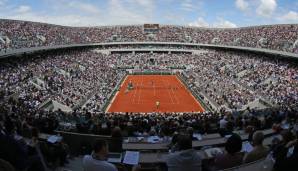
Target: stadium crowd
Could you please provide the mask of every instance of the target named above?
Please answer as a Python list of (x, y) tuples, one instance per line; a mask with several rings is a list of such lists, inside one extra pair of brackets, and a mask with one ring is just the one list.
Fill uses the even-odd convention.
[[(33, 58), (29, 56), (16, 64), (14, 59), (8, 59), (1, 64), (1, 84), (0, 86), (3, 91), (1, 91), (5, 96), (9, 96), (13, 94), (17, 94), (21, 98), (27, 101), (32, 107), (36, 107), (47, 99), (50, 98), (58, 101), (70, 107), (74, 107), (78, 105), (82, 105), (89, 99), (85, 99), (99, 91), (101, 94), (102, 98), (108, 95), (116, 85), (116, 80), (114, 79), (123, 77), (123, 73), (119, 72), (111, 68), (114, 63), (112, 58), (107, 59), (102, 55), (91, 52), (83, 52), (73, 51), (75, 52), (54, 54), (42, 55)], [(35, 80), (41, 80), (41, 83), (37, 81)], [(101, 103), (97, 105), (103, 105)]]
[[(271, 146), (275, 162), (274, 166), (277, 170), (281, 170), (295, 166), (297, 150), (297, 138), (296, 134), (298, 130), (297, 110), (288, 108), (280, 109), (271, 109), (268, 111), (262, 111), (260, 115), (256, 111), (248, 109), (240, 115), (233, 115), (223, 110), (216, 113), (209, 112), (205, 113), (164, 113), (160, 114), (154, 113), (149, 114), (113, 113), (98, 113), (82, 112), (76, 111), (70, 114), (61, 111), (49, 112), (31, 109), (21, 101), (15, 101), (11, 99), (6, 105), (2, 105), (0, 109), (1, 113), (0, 121), (0, 140), (1, 144), (0, 151), (0, 158), (10, 162), (15, 167), (20, 170), (26, 169), (33, 170), (43, 170), (43, 161), (53, 166), (57, 162), (62, 166), (67, 163), (69, 156), (69, 152), (68, 145), (61, 141), (54, 143), (46, 143), (38, 140), (39, 131), (43, 133), (51, 134), (55, 134), (55, 130), (71, 131), (103, 135), (113, 135), (116, 133), (111, 130), (120, 129), (120, 137), (133, 136), (141, 137), (156, 136), (170, 140), (172, 155), (178, 155), (181, 150), (190, 150), (192, 145), (185, 147), (189, 142), (198, 140), (194, 134), (201, 134), (218, 133), (222, 136), (233, 134), (227, 141), (226, 150), (228, 154), (215, 156), (214, 164), (206, 165), (209, 167), (214, 165), (216, 169), (223, 169), (236, 166), (262, 158), (269, 154), (269, 150), (267, 147), (262, 151), (255, 145), (261, 145), (263, 138), (255, 139), (255, 131), (270, 128), (277, 132), (284, 130), (281, 134), (283, 139), (281, 141), (276, 139)], [(249, 139), (256, 148), (256, 154), (244, 155), (240, 151), (242, 148), (242, 142), (238, 135), (232, 133), (238, 130), (244, 130), (250, 135)], [(183, 166), (183, 163), (173, 163), (166, 161), (168, 168), (176, 169)], [(293, 154), (287, 156), (287, 152), (292, 146), (296, 146)], [(187, 139), (180, 142), (181, 135), (187, 135)], [(199, 164), (198, 168), (201, 168), (201, 159), (193, 164)], [(74, 124), (66, 126), (66, 122)], [(293, 132), (285, 132), (290, 129)], [(94, 148), (94, 153), (98, 150)], [(39, 152), (41, 149), (42, 155)], [(208, 168), (212, 170), (215, 168)]]
[(239, 28), (227, 29), (212, 29), (192, 27), (173, 26), (161, 25), (158, 32), (147, 34), (141, 25), (129, 26), (92, 27), (69, 27), (23, 21), (8, 20), (0, 19), (0, 44), (1, 50), (45, 46), (76, 44), (88, 43), (109, 42), (113, 41), (124, 42), (130, 41), (133, 42), (138, 41), (142, 42), (147, 41), (170, 42), (187, 42), (211, 44), (216, 44), (263, 48), (297, 53), (298, 49), (298, 33), (297, 35), (298, 25), (283, 25), (261, 26)]
[(297, 92), (297, 67), (296, 65), (286, 61), (276, 60), (272, 60), (268, 57), (264, 56), (260, 58), (258, 55), (235, 53), (230, 53), (218, 52), (214, 53), (210, 51), (209, 53), (199, 56), (200, 60), (194, 60), (193, 67), (187, 71), (186, 75), (190, 78), (188, 83), (193, 85), (197, 89), (206, 93), (211, 98), (216, 101), (220, 105), (225, 105), (232, 109), (242, 108), (250, 102), (252, 102), (257, 99), (263, 99), (275, 105), (287, 106), (296, 105), (298, 96)]
[(273, 60), (265, 56), (241, 53), (209, 50), (199, 54), (181, 53), (124, 53), (104, 54), (91, 50), (57, 52), (43, 55), (31, 56), (26, 57), (19, 60), (13, 59), (4, 59), (0, 67), (0, 85), (2, 98), (15, 97), (23, 99), (31, 108), (36, 108), (48, 99), (54, 100), (73, 109), (82, 108), (94, 112), (101, 112), (104, 106), (109, 100), (111, 94), (125, 75), (123, 68), (133, 68), (139, 71), (169, 71), (172, 69), (184, 69), (182, 75), (190, 88), (196, 92), (203, 93), (206, 99), (215, 103), (218, 109), (223, 108), (234, 110), (245, 110), (250, 104), (260, 100), (268, 106), (295, 106), (298, 102), (298, 83), (297, 66), (292, 62), (276, 59)]

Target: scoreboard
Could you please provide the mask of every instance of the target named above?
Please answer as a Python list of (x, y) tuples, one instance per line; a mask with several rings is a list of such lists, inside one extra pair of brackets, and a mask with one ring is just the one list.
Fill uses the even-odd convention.
[(144, 27), (144, 33), (157, 33), (159, 30), (159, 24), (144, 24), (143, 29)]

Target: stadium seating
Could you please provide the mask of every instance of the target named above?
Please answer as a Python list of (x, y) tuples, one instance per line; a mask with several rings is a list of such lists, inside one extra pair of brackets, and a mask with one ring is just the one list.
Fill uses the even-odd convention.
[(23, 21), (7, 20), (2, 19), (0, 22), (0, 46), (6, 49), (12, 49), (28, 47), (49, 46), (58, 45), (77, 44), (103, 42), (118, 41), (127, 42), (131, 41), (132, 42), (138, 41), (142, 42), (146, 41), (169, 42), (190, 42), (208, 44), (217, 44), (238, 46), (264, 48), (297, 53), (297, 43), (298, 37), (297, 33), (298, 27), (297, 25), (276, 25), (248, 27), (231, 29), (213, 29), (191, 27), (171, 26), (166, 25), (160, 26), (159, 30), (153, 37), (145, 34), (142, 26), (128, 26), (106, 27), (75, 28), (69, 27)]

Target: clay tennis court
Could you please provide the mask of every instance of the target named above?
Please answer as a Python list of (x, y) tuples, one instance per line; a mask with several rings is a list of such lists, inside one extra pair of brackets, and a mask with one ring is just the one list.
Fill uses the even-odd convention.
[[(126, 77), (121, 85), (120, 89), (114, 97), (111, 102), (111, 103), (107, 109), (108, 112), (203, 112), (204, 110), (200, 104), (193, 96), (190, 92), (183, 84), (175, 75), (128, 75)], [(130, 81), (133, 85), (133, 89), (128, 91), (127, 88)], [(158, 101), (161, 103), (157, 109), (156, 102)]]

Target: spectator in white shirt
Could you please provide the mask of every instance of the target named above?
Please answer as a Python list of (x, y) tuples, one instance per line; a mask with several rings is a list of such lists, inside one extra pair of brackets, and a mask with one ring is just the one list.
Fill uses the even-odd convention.
[(108, 146), (106, 141), (104, 140), (97, 140), (94, 145), (93, 151), (91, 155), (85, 155), (83, 159), (83, 165), (84, 171), (118, 171), (118, 169), (112, 164), (108, 162), (107, 163), (108, 150)]
[(223, 119), (221, 119), (219, 123), (220, 125), (220, 129), (225, 129), (228, 122), (227, 120), (227, 116), (224, 116)]

